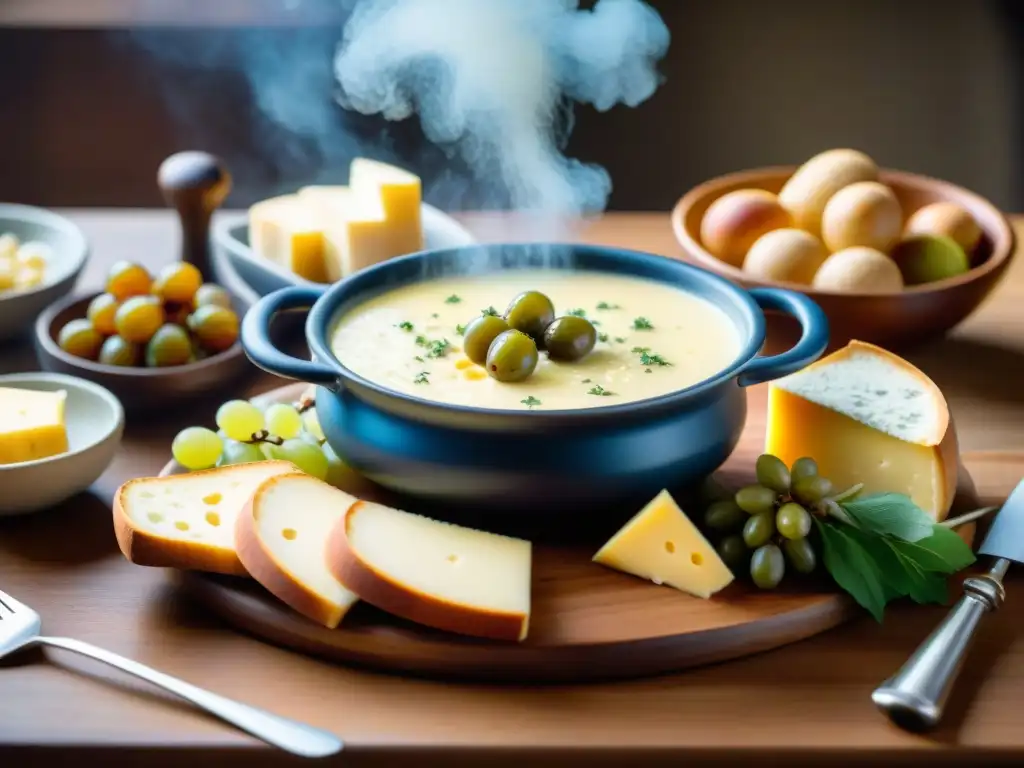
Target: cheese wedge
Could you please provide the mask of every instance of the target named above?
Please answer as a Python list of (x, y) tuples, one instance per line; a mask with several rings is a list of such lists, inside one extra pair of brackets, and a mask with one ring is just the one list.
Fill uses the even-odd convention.
[(338, 581), (326, 567), (325, 547), (331, 529), (357, 500), (352, 496), (305, 473), (275, 475), (264, 481), (245, 505), (237, 520), (235, 532), (236, 551), (241, 562), (250, 575), (276, 597), (302, 615), (329, 628), (335, 628), (358, 598)]
[(66, 390), (42, 391), (0, 387), (0, 465), (33, 461), (67, 452), (69, 445), (65, 420)]
[(680, 508), (667, 490), (663, 490), (621, 528), (593, 557), (593, 561), (617, 570), (706, 599), (727, 586), (734, 580), (734, 575), (712, 546)]
[(351, 162), (349, 185), (359, 195), (365, 199), (377, 199), (390, 229), (391, 246), (396, 255), (415, 252), (423, 248), (423, 239), (421, 215), (422, 197), (422, 186), (419, 177), (401, 168), (364, 158), (356, 158)]
[(236, 554), (235, 543), (236, 519), (246, 503), (262, 482), (272, 476), (299, 471), (293, 464), (283, 461), (264, 461), (199, 471), (166, 477), (142, 478), (127, 481), (115, 492), (113, 507), (114, 530), (121, 551), (128, 560), (139, 565), (176, 568), (236, 575), (249, 575)]
[(332, 282), (337, 279), (329, 269), (325, 248), (325, 241), (322, 222), (299, 195), (285, 195), (256, 203), (249, 210), (249, 232), (250, 246), (257, 254), (310, 281), (321, 283)]
[(521, 641), (527, 637), (531, 604), (532, 546), (527, 541), (445, 523), (361, 500), (352, 506), (331, 532), (327, 547), (328, 566), (337, 579), (363, 600), (387, 612), (424, 625), (456, 633), (500, 640)]
[(830, 479), (838, 491), (862, 482), (865, 494), (888, 492), (905, 494), (938, 522), (946, 518), (957, 487), (958, 443), (955, 429), (941, 391), (924, 373), (897, 355), (867, 343), (852, 341), (848, 346), (770, 385), (765, 450), (790, 465), (801, 456), (815, 459), (821, 475)]

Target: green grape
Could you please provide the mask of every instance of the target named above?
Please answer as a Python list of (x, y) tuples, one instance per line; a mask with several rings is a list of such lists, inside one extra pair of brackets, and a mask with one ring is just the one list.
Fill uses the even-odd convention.
[(326, 478), (328, 470), (328, 460), (321, 448), (301, 439), (293, 438), (287, 440), (274, 451), (278, 458), (291, 462), (302, 471), (321, 480)]
[(792, 540), (788, 539), (782, 542), (782, 548), (788, 562), (797, 572), (804, 574), (810, 573), (815, 569), (817, 557), (810, 541), (806, 538)]
[(264, 460), (264, 455), (258, 444), (252, 444), (229, 439), (224, 444), (223, 452), (217, 466), (224, 466), (249, 463)]
[(788, 493), (790, 488), (790, 473), (784, 462), (776, 456), (769, 454), (763, 454), (756, 460), (756, 477), (759, 484), (766, 487), (779, 494)]
[(707, 507), (717, 501), (731, 499), (733, 495), (712, 475), (704, 478), (701, 482), (696, 491), (698, 500), (702, 507)]
[(743, 527), (742, 536), (747, 546), (752, 549), (759, 547), (767, 543), (775, 533), (775, 520), (772, 512), (764, 512), (751, 516)]
[(809, 457), (800, 457), (793, 464), (790, 471), (791, 477), (791, 483), (795, 484), (799, 480), (806, 478), (817, 476), (819, 471), (816, 461)]
[(190, 427), (179, 432), (172, 442), (172, 455), (177, 462), (188, 470), (197, 470), (210, 468), (215, 466), (222, 453), (223, 445), (222, 439), (213, 431), (202, 427)]
[(713, 531), (721, 533), (732, 533), (740, 530), (748, 518), (747, 514), (730, 499), (713, 503), (705, 512), (704, 521), (707, 528)]
[(751, 515), (773, 511), (776, 499), (776, 493), (769, 488), (759, 485), (751, 485), (740, 489), (735, 495), (735, 502), (741, 509)]
[(750, 562), (750, 573), (755, 585), (762, 589), (773, 589), (781, 582), (785, 571), (785, 562), (782, 552), (779, 547), (773, 544), (766, 544), (753, 551)]
[(776, 515), (776, 526), (780, 534), (787, 539), (796, 540), (805, 538), (810, 532), (812, 521), (809, 512), (797, 503), (790, 502), (780, 507)]
[(831, 482), (826, 478), (819, 476), (801, 478), (793, 484), (793, 496), (805, 504), (812, 505), (818, 503), (829, 494), (833, 490)]
[(749, 551), (742, 537), (734, 534), (723, 538), (719, 543), (716, 549), (719, 555), (732, 572), (736, 573), (740, 572), (748, 566), (749, 558)]
[(300, 414), (293, 405), (279, 403), (269, 406), (264, 414), (266, 427), (272, 434), (287, 440), (298, 436), (303, 426), (303, 422)]
[(319, 422), (316, 410), (311, 408), (302, 414), (304, 428), (306, 432), (321, 442), (326, 439)]
[(264, 415), (260, 409), (247, 400), (236, 399), (223, 403), (218, 409), (215, 419), (217, 425), (229, 438), (239, 441), (250, 440), (253, 435), (264, 429)]
[(260, 442), (258, 446), (266, 460), (281, 460), (282, 458), (279, 454), (280, 446), (270, 442)]

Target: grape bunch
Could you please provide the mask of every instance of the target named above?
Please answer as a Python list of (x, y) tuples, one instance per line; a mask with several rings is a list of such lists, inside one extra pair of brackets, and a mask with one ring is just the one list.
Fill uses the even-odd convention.
[(756, 461), (756, 483), (739, 489), (734, 495), (714, 501), (704, 513), (704, 527), (717, 542), (715, 549), (735, 574), (748, 570), (755, 585), (763, 589), (774, 589), (782, 580), (788, 567), (801, 574), (811, 573), (817, 566), (817, 556), (809, 537), (813, 527), (812, 514), (821, 514), (821, 506), (827, 503), (834, 487), (828, 479), (819, 475), (817, 463), (810, 457), (798, 458), (790, 468), (779, 458), (770, 454), (763, 454)]
[(179, 432), (172, 443), (172, 456), (184, 468), (191, 471), (272, 459), (289, 461), (305, 473), (329, 482), (343, 474), (347, 468), (326, 441), (310, 396), (305, 395), (298, 403), (275, 403), (263, 408), (247, 400), (232, 400), (221, 404), (215, 416), (217, 431), (195, 425)]

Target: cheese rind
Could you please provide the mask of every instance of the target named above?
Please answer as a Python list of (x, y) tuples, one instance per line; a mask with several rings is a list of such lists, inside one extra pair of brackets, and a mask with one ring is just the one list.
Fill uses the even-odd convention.
[(707, 599), (734, 581), (734, 575), (705, 537), (681, 509), (667, 490), (663, 490), (617, 532), (593, 557), (593, 561), (614, 569), (660, 584), (664, 584), (697, 597)]
[(323, 224), (299, 195), (284, 195), (256, 203), (249, 210), (249, 233), (250, 245), (256, 253), (305, 279), (318, 283), (333, 282), (336, 278), (331, 274), (325, 248)]
[(249, 574), (237, 556), (235, 545), (236, 518), (251, 496), (264, 480), (275, 475), (298, 472), (297, 467), (286, 461), (264, 461), (198, 471), (177, 475), (129, 480), (115, 491), (112, 513), (115, 535), (122, 553), (130, 561), (138, 565), (175, 568), (245, 576)]
[(271, 476), (258, 487), (237, 518), (235, 540), (239, 560), (254, 579), (284, 603), (308, 618), (329, 628), (335, 628), (358, 598), (332, 575), (326, 564), (326, 543), (331, 529), (356, 501), (354, 497), (306, 474), (296, 473)]
[(366, 602), (392, 614), (424, 625), (461, 634), (500, 640), (521, 641), (527, 637), (530, 616), (532, 547), (528, 541), (449, 524), (361, 500), (352, 506), (331, 532), (327, 548), (328, 566), (337, 579)]
[(938, 522), (946, 518), (956, 492), (958, 468), (958, 439), (947, 405), (938, 388), (925, 374), (900, 357), (874, 346), (855, 341), (801, 371), (769, 384), (765, 451), (791, 465), (798, 458), (809, 456), (817, 462), (820, 473), (841, 490), (863, 482), (865, 494), (888, 492), (905, 494)]
[(1, 387), (0, 392), (0, 465), (34, 461), (67, 452), (69, 445), (65, 421), (66, 390), (42, 391)]

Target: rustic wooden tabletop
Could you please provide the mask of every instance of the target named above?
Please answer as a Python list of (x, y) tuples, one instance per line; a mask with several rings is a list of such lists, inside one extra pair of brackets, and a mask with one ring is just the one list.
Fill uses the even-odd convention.
[[(799, 765), (934, 761), (955, 765), (1024, 762), (1024, 732), (1017, 723), (1024, 699), (1024, 581), (1011, 579), (1006, 607), (987, 621), (941, 730), (929, 737), (911, 736), (889, 726), (870, 704), (870, 690), (900, 665), (943, 614), (943, 609), (898, 605), (880, 627), (867, 618), (775, 652), (675, 676), (610, 685), (537, 689), (457, 685), (398, 678), (333, 666), (281, 650), (229, 630), (178, 597), (166, 572), (131, 566), (119, 555), (110, 529), (109, 500), (114, 488), (129, 477), (156, 473), (168, 459), (170, 438), (185, 423), (210, 423), (215, 400), (172, 418), (129, 424), (119, 456), (91, 492), (43, 514), (0, 521), (0, 586), (40, 609), (48, 632), (81, 637), (232, 697), (334, 730), (350, 746), (339, 764), (370, 764), (404, 754), (422, 764), (464, 765), (476, 760), (563, 764), (571, 758), (592, 764), (707, 763), (747, 756)], [(293, 762), (260, 743), (116, 673), (59, 652), (7, 662), (0, 667), (0, 766), (99, 759), (107, 765), (287, 765)], [(955, 416), (966, 463), (984, 499), (1000, 500), (1024, 472), (1024, 264), (1020, 259), (991, 299), (949, 337), (908, 354), (943, 388)], [(93, 257), (79, 287), (83, 293), (97, 288), (108, 265), (119, 259), (133, 259), (155, 268), (176, 258), (178, 234), (171, 214), (161, 211), (68, 211), (92, 241)], [(571, 233), (575, 239), (678, 256), (667, 214), (610, 214)], [(505, 239), (518, 228), (499, 214), (460, 217), (481, 240)], [(0, 373), (37, 369), (31, 347), (0, 348)], [(259, 373), (248, 383), (249, 396), (280, 385), (281, 381)]]

